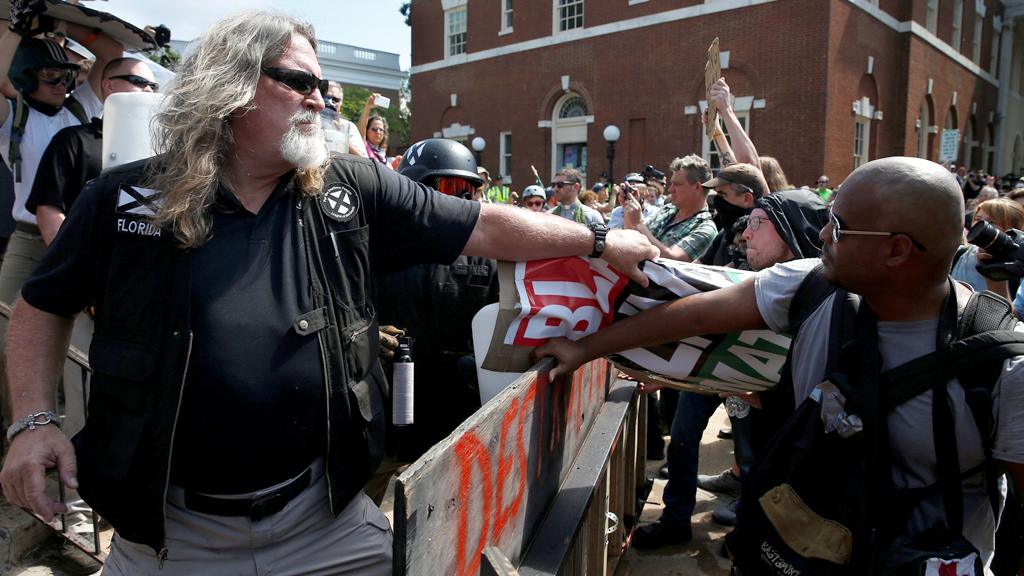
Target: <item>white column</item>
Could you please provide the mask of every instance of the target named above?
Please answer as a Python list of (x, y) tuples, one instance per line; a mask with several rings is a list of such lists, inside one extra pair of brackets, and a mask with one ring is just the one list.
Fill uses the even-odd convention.
[(1024, 5), (1009, 9), (1004, 15), (1000, 51), (999, 74), (998, 78), (999, 86), (997, 109), (1000, 119), (995, 124), (995, 139), (994, 163), (991, 168), (993, 174), (1003, 174), (1003, 154), (1005, 149), (1003, 140), (1005, 136), (1005, 118), (1009, 100), (1012, 76), (1011, 67), (1013, 62), (1014, 36), (1015, 21), (1024, 13)]

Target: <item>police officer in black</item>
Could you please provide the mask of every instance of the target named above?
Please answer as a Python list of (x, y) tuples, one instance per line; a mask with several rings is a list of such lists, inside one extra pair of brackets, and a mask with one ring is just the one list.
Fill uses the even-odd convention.
[[(273, 571), (390, 574), (391, 536), (387, 521), (361, 490), (381, 459), (386, 383), (377, 359), (377, 322), (372, 287), (376, 273), (426, 262), (451, 262), (461, 253), (511, 260), (592, 254), (645, 283), (637, 263), (658, 253), (642, 237), (628, 232), (592, 230), (574, 223), (513, 208), (482, 205), (439, 193), (363, 159), (328, 156), (318, 116), (324, 105), (313, 27), (280, 14), (252, 12), (226, 18), (213, 26), (184, 60), (158, 119), (161, 129), (157, 157), (110, 171), (85, 188), (15, 308), (7, 344), (15, 423), (7, 432), (12, 442), (0, 477), (7, 500), (50, 518), (64, 507), (45, 495), (45, 469), (54, 467), (117, 531), (105, 574), (229, 574)], [(87, 424), (71, 444), (55, 425), (53, 397), (73, 315), (90, 303), (96, 307), (95, 334), (89, 353), (94, 373)]]
[[(497, 263), (489, 258), (462, 255), (450, 264), (425, 264), (380, 276), (378, 283), (378, 306), (381, 324), (402, 327), (413, 340), (413, 350), (416, 366), (415, 422), (411, 427), (400, 429), (399, 461), (412, 461), (453, 430), (481, 405), (472, 356), (471, 320), (481, 307), (498, 300)], [(468, 199), (476, 188), (483, 184), (472, 152), (459, 142), (446, 139), (429, 139), (412, 145), (404, 156), (397, 172), (413, 180), (427, 185), (445, 194)]]

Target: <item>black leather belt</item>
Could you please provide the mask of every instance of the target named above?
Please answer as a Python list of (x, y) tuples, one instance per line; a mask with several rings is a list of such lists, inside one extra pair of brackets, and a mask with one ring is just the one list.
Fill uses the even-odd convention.
[(20, 231), (24, 233), (37, 236), (42, 236), (40, 231), (39, 226), (28, 223), (18, 221), (14, 224), (16, 224), (16, 230)]
[(249, 498), (223, 498), (206, 495), (186, 490), (184, 495), (186, 507), (191, 511), (220, 516), (244, 516), (257, 521), (281, 511), (289, 501), (298, 495), (310, 485), (312, 468), (307, 468), (302, 474), (289, 483), (261, 496)]

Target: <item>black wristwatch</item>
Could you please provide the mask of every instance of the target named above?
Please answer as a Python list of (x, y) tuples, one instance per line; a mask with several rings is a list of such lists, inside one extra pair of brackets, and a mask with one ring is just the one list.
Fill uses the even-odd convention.
[(600, 258), (605, 250), (606, 244), (606, 238), (608, 231), (608, 227), (604, 224), (588, 224), (588, 228), (595, 234), (594, 241), (593, 250), (589, 257), (592, 258)]

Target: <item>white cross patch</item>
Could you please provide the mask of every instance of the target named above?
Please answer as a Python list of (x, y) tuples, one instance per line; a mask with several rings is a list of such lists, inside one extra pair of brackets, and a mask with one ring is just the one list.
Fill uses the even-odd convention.
[(320, 197), (320, 205), (323, 212), (332, 219), (339, 222), (346, 222), (352, 219), (358, 211), (359, 205), (359, 197), (355, 190), (348, 186), (343, 184), (334, 184)]

